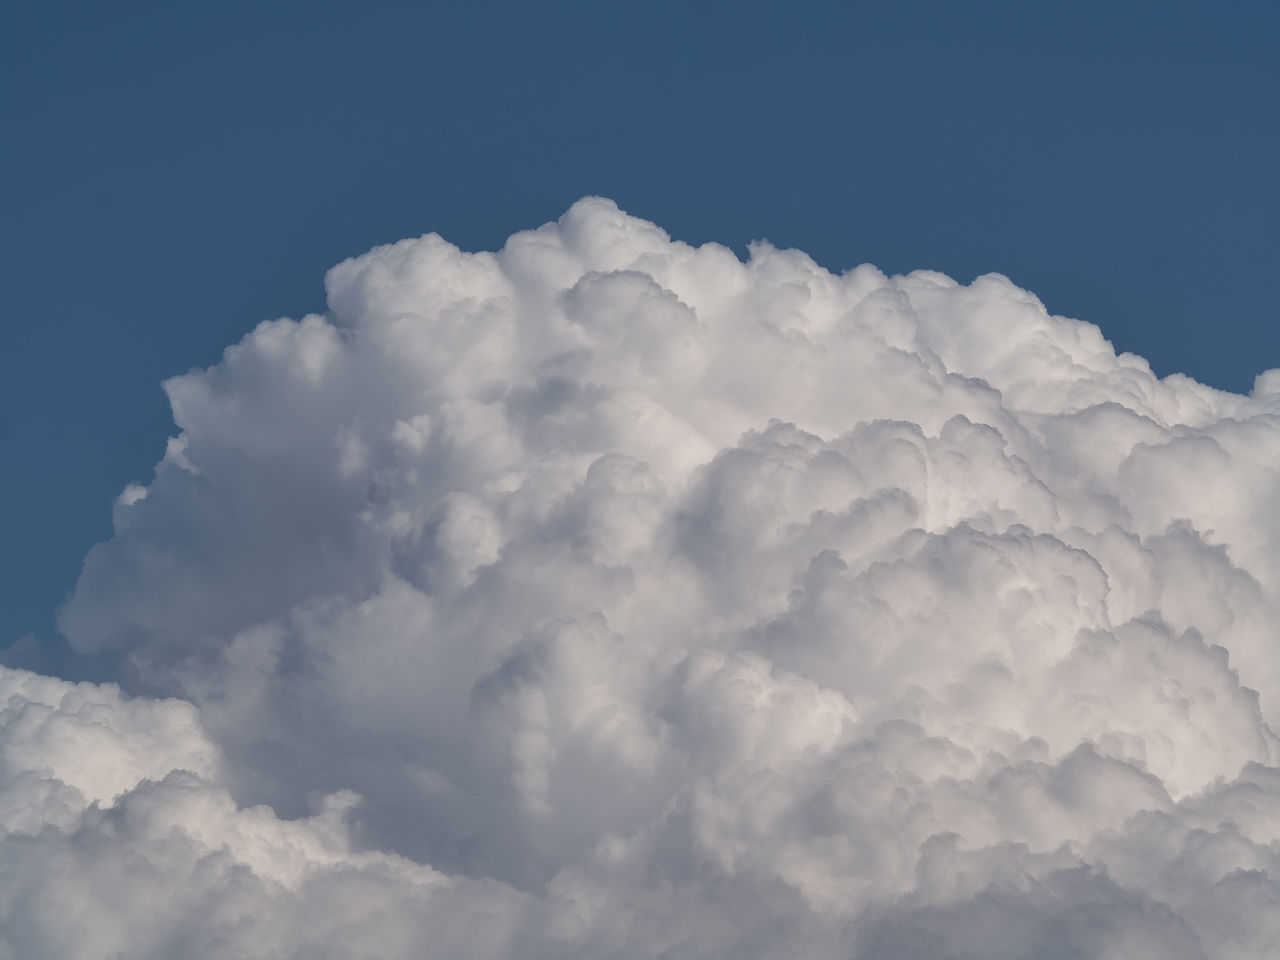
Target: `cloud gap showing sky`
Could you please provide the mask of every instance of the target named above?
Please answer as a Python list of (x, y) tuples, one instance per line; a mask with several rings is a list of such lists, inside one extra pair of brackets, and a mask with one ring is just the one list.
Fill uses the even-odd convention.
[(128, 486), (114, 503), (114, 538), (92, 549), (58, 623), (70, 650), (59, 661), (28, 643), (11, 649), (0, 682), (0, 957), (442, 957), (1239, 958), (1265, 956), (1280, 936), (1280, 663), (1278, 656), (1280, 370), (1261, 374), (1249, 396), (1221, 392), (1114, 350), (1095, 325), (1049, 314), (1035, 295), (992, 273), (964, 285), (929, 270), (889, 277), (869, 264), (834, 275), (801, 252), (756, 244), (745, 263), (722, 245), (689, 246), (602, 198), (584, 198), (555, 222), (512, 236), (498, 252), (465, 253), (435, 234), (378, 248), (328, 271), (326, 314), (263, 322), (213, 366), (165, 382), (177, 429), (149, 484)]

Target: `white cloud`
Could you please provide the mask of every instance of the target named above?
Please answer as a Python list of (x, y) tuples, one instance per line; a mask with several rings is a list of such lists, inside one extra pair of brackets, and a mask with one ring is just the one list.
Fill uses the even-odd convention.
[(1116, 355), (1094, 326), (1048, 314), (1035, 296), (992, 274), (965, 287), (933, 272), (891, 278), (866, 265), (836, 277), (800, 253), (756, 244), (746, 264), (718, 245), (693, 248), (595, 198), (493, 253), (465, 254), (434, 235), (377, 249), (328, 273), (329, 314), (262, 324), (213, 367), (166, 383), (179, 432), (148, 486), (130, 486), (115, 503), (116, 537), (93, 550), (59, 622), (70, 644), (131, 693), (11, 670), (0, 674), (0, 957), (636, 957), (1261, 956), (1274, 947), (1280, 894), (1279, 630), (1280, 372), (1265, 373), (1249, 398), (1215, 391), (1181, 376), (1157, 380), (1139, 357)]

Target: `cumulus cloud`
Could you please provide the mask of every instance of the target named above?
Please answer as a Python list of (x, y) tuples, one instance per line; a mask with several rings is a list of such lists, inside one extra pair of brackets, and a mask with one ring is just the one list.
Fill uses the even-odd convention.
[(1222, 393), (1114, 351), (1095, 326), (1049, 314), (1034, 295), (993, 274), (963, 286), (935, 272), (890, 277), (867, 265), (835, 276), (801, 253), (755, 244), (746, 263), (720, 245), (687, 246), (603, 199), (583, 199), (556, 222), (511, 237), (499, 252), (464, 253), (435, 235), (378, 248), (329, 271), (327, 314), (262, 323), (216, 365), (166, 382), (178, 431), (148, 485), (130, 485), (114, 503), (115, 537), (91, 551), (59, 626), (96, 684), (0, 667), (0, 957), (671, 957), (1012, 958), (1030, 956), (1241, 958), (1266, 955), (1280, 939), (1280, 609), (1280, 370), (1263, 374), (1250, 397)]

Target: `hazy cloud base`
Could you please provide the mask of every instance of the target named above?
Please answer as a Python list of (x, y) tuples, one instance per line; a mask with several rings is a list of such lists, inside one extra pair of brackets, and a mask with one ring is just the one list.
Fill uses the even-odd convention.
[(1035, 296), (992, 274), (964, 287), (935, 272), (888, 278), (870, 265), (832, 276), (801, 253), (756, 246), (745, 264), (719, 245), (691, 248), (601, 199), (584, 199), (553, 224), (513, 236), (499, 253), (463, 253), (435, 235), (379, 248), (328, 272), (328, 314), (261, 324), (214, 367), (166, 383), (179, 431), (149, 485), (126, 488), (115, 506), (115, 539), (92, 550), (59, 623), (72, 647), (116, 683), (77, 683), (0, 667), (0, 958), (697, 957), (987, 958), (1066, 957), (1252, 958), (1273, 955), (1280, 938), (1280, 660), (1276, 648), (1280, 570), (1280, 370), (1262, 375), (1250, 397), (1222, 393), (1115, 353), (1093, 325), (1048, 315)]

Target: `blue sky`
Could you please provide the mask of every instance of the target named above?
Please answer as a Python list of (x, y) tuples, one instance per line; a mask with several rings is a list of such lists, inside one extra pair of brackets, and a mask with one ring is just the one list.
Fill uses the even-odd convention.
[(1181, 370), (1217, 386), (1245, 391), (1258, 371), (1280, 364), (1274, 293), (1278, 249), (1277, 10), (1267, 3), (938, 3), (311, 4), (9, 4), (0, 18), (0, 71), (6, 148), (1, 153), (5, 336), (0, 361), (4, 552), (0, 553), (0, 646), (30, 631), (46, 638), (88, 546), (110, 535), (110, 501), (126, 483), (146, 480), (171, 431), (160, 380), (211, 361), (261, 319), (321, 309), (324, 269), (375, 244), (434, 230), (466, 248), (495, 247), (511, 232), (554, 218), (582, 194), (603, 194), (688, 241), (720, 240), (741, 250), (753, 238), (802, 248), (834, 270), (869, 260), (889, 271), (931, 267), (964, 279), (997, 270), (1037, 293), (1052, 311), (1096, 322), (1118, 347), (1146, 355), (1160, 374)]

